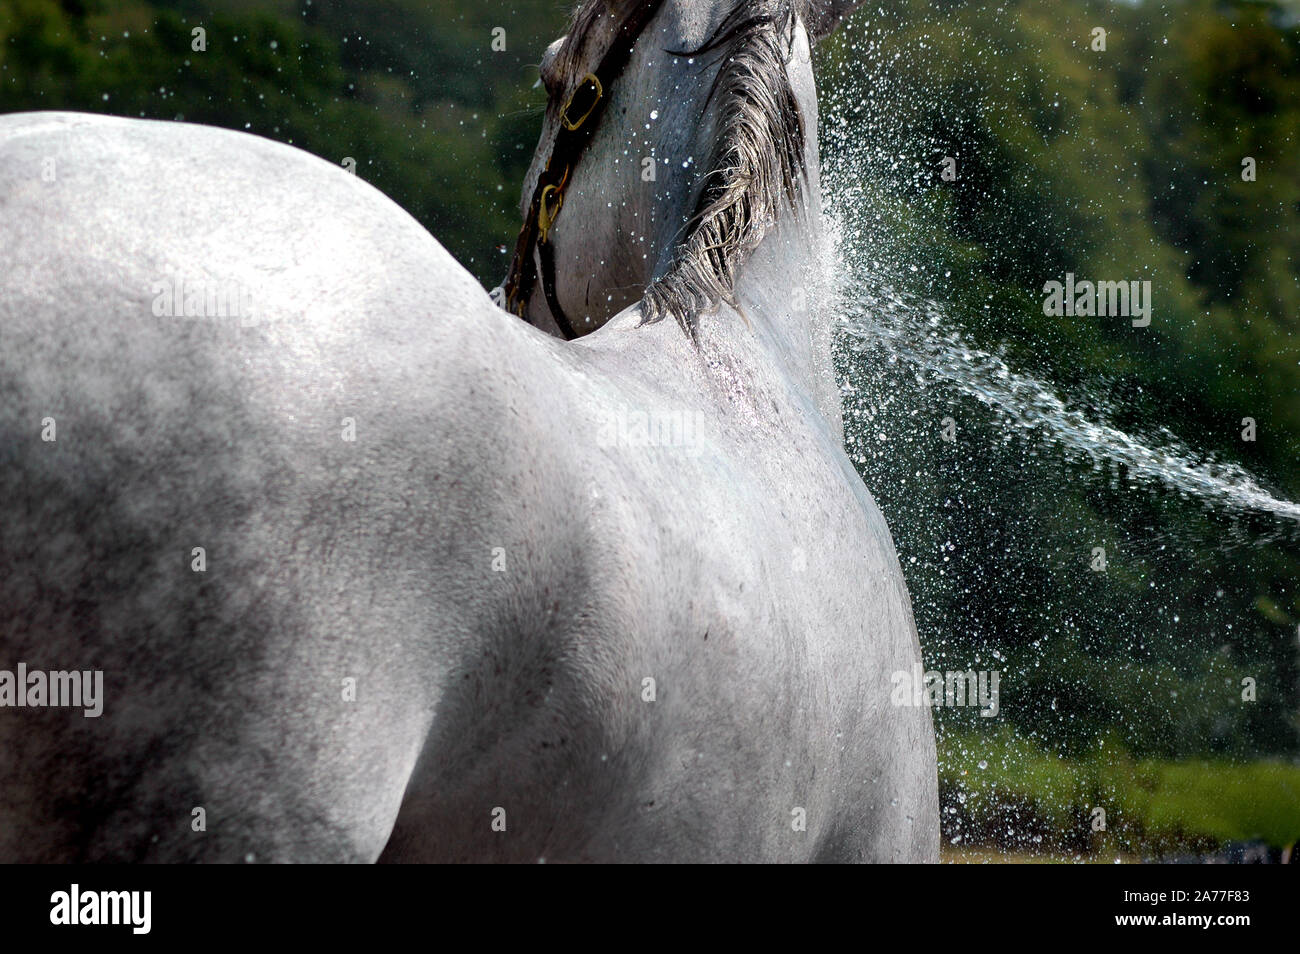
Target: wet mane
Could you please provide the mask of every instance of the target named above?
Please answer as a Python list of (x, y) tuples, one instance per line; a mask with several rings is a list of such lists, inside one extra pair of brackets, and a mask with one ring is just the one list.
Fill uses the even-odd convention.
[[(674, 55), (713, 56), (720, 65), (705, 105), (717, 102), (719, 134), (703, 176), (704, 187), (692, 216), (674, 250), (670, 269), (649, 286), (643, 300), (644, 321), (656, 321), (671, 313), (692, 336), (697, 317), (725, 302), (734, 306), (734, 289), (739, 267), (775, 223), (782, 200), (795, 207), (804, 170), (805, 125), (786, 69), (803, 0), (738, 0), (709, 39), (695, 51), (671, 51)], [(556, 60), (566, 75), (574, 70), (592, 29), (602, 17), (610, 16), (628, 0), (586, 0), (576, 10), (566, 39)]]

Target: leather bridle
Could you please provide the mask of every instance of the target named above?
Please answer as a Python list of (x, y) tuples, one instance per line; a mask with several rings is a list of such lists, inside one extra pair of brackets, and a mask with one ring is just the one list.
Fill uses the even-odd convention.
[(594, 71), (586, 74), (560, 111), (559, 128), (546, 164), (539, 176), (516, 245), (510, 268), (502, 288), (503, 308), (526, 320), (527, 303), (539, 277), (547, 304), (558, 327), (566, 339), (572, 340), (577, 334), (559, 303), (555, 287), (554, 249), (550, 241), (550, 234), (561, 208), (573, 169), (590, 142), (606, 104), (606, 91), (625, 68), (636, 40), (664, 0), (638, 0), (633, 11), (626, 17), (608, 50)]

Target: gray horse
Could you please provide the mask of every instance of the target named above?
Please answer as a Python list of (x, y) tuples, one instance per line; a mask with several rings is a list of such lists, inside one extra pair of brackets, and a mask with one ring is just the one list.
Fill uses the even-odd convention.
[(928, 709), (895, 702), (891, 677), (921, 661), (910, 603), (888, 528), (846, 456), (831, 363), (810, 44), (833, 28), (851, 3), (588, 0), (541, 66), (553, 100), (524, 194), (525, 240), (502, 298), (526, 322), (499, 307), (417, 222), (360, 179), (306, 153), (249, 135), (192, 125), (54, 112), (0, 116), (0, 669), (0, 858), (6, 861), (351, 860), (697, 861), (935, 860), (938, 843), (935, 747)]

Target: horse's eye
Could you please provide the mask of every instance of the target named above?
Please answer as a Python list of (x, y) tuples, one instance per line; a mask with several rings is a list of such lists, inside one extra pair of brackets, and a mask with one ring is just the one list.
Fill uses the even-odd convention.
[(542, 69), (540, 72), (540, 82), (550, 98), (554, 98), (557, 94), (558, 86), (558, 77), (552, 72)]

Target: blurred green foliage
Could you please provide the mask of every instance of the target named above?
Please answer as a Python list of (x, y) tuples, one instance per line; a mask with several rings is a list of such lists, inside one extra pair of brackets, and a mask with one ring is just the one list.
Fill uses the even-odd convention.
[[(1102, 401), (1112, 423), (1138, 435), (1175, 435), (1208, 458), (1240, 462), (1286, 499), (1300, 498), (1300, 22), (1280, 5), (1239, 0), (1112, 3), (1095, 0), (1015, 0), (961, 3), (903, 0), (859, 11), (847, 29), (820, 50), (824, 160), (830, 180), (862, 185), (863, 220), (879, 224), (862, 244), (894, 287), (940, 302), (947, 321), (1018, 370), (1035, 375), (1085, 411)], [(1294, 525), (1247, 512), (1217, 511), (1133, 480), (1121, 465), (1095, 475), (1088, 461), (1070, 465), (1020, 439), (969, 398), (949, 404), (891, 368), (861, 363), (852, 354), (842, 369), (861, 391), (871, 394), (873, 377), (890, 374), (892, 406), (851, 415), (847, 439), (896, 534), (929, 667), (940, 670), (999, 669), (1003, 676), (1000, 719), (1059, 757), (1082, 760), (1111, 731), (1139, 758), (1295, 756), (1298, 750), (1300, 554)], [(1154, 312), (1150, 327), (1135, 329), (1127, 318), (1045, 317), (1042, 286), (1070, 271), (1080, 278), (1152, 281)], [(935, 710), (940, 734), (970, 740), (997, 729), (970, 710)], [(936, 437), (940, 415), (952, 414), (963, 439), (947, 445)], [(1091, 572), (1088, 558), (1096, 545), (1107, 548), (1107, 572)], [(1245, 417), (1257, 421), (1258, 441), (1240, 439)], [(1244, 157), (1256, 160), (1257, 181), (1242, 181)], [(957, 179), (942, 178), (944, 156), (957, 159)], [(1091, 48), (1096, 27), (1107, 30), (1105, 52)], [(1259, 687), (1255, 702), (1241, 698), (1246, 677)]]
[[(358, 174), (382, 190), (422, 223), (487, 286), (499, 282), (508, 262), (499, 247), (512, 244), (518, 225), (518, 192), (536, 141), (546, 95), (534, 87), (541, 51), (565, 25), (563, 3), (535, 2), (501, 5), (438, 0), (268, 0), (217, 0), (208, 4), (183, 0), (0, 0), (0, 111), (66, 109), (212, 124), (289, 142), (337, 163), (352, 156)], [(206, 51), (192, 50), (193, 29), (206, 30)], [(492, 50), (493, 28), (505, 28), (505, 50)]]
[(1084, 759), (1064, 760), (1024, 739), (1005, 726), (990, 735), (950, 737), (942, 750), (940, 776), (944, 807), (943, 822), (947, 841), (958, 845), (995, 844), (1007, 849), (1064, 853), (1114, 852), (1147, 856), (1212, 850), (1225, 842), (1263, 842), (1280, 848), (1300, 841), (1300, 767), (1270, 760), (1236, 764), (1224, 761), (1135, 759), (1115, 737), (1104, 739)]
[[(953, 4), (902, 0), (873, 16), (864, 10), (827, 51), (838, 77), (848, 72), (871, 77), (860, 126), (876, 139), (874, 179), (898, 185), (896, 194), (925, 224), (912, 238), (930, 245), (918, 258), (955, 275), (937, 291), (951, 301), (953, 289), (968, 289), (962, 320), (984, 343), (1005, 343), (1016, 367), (1031, 368), (1058, 385), (1104, 380), (1110, 393), (1179, 430), (1184, 438), (1266, 475), (1294, 499), (1300, 492), (1300, 234), (1300, 30), (1277, 4), (1218, 0), (1118, 3), (1101, 0), (1018, 0)], [(1148, 329), (1083, 317), (1043, 320), (1041, 286), (1070, 272), (1085, 277), (1151, 279), (1158, 313)], [(1243, 415), (1255, 417), (1267, 435), (1250, 444), (1239, 437)], [(989, 296), (1010, 300), (1028, 291), (1034, 307), (984, 308)], [(960, 161), (958, 181), (941, 181), (939, 159), (947, 155)], [(1107, 51), (1091, 50), (1091, 30), (1106, 29)], [(1257, 181), (1242, 181), (1243, 158), (1257, 162)]]

